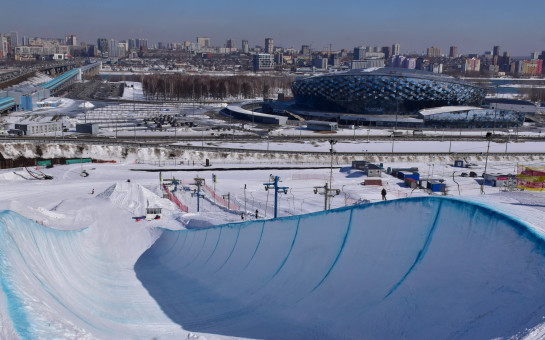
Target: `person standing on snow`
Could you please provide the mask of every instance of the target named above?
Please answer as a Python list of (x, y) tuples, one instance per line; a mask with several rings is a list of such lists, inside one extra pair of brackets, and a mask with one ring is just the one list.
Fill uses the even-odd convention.
[(385, 188), (383, 188), (381, 192), (382, 198), (382, 200), (387, 200), (386, 197), (386, 195), (387, 193)]

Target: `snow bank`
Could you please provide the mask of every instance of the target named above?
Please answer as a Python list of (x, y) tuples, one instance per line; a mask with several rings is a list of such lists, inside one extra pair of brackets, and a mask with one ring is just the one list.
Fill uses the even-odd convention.
[(469, 202), (440, 198), (416, 198), (341, 209), (290, 218), (221, 226), (202, 230), (165, 231), (152, 247), (142, 255), (135, 266), (136, 275), (168, 316), (187, 330), (250, 338), (305, 338), (386, 339), (489, 338), (519, 336), (540, 324), (545, 316), (544, 241), (525, 225), (490, 209)]

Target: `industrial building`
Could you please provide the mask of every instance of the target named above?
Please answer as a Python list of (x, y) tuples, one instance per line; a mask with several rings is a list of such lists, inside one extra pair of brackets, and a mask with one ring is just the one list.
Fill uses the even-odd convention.
[(81, 133), (85, 133), (93, 135), (98, 134), (99, 130), (99, 124), (97, 123), (86, 123), (82, 124), (76, 124), (76, 132)]
[(366, 161), (352, 161), (352, 168), (364, 171), (367, 176), (370, 177), (381, 177), (383, 169), (377, 165)]
[(15, 124), (15, 130), (22, 131), (24, 135), (28, 136), (32, 136), (32, 135), (49, 133), (62, 132), (62, 122), (39, 122), (37, 123)]

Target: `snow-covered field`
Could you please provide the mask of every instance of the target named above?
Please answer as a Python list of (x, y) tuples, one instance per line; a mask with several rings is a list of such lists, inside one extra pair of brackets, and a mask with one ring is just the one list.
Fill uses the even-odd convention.
[[(458, 176), (461, 171), (484, 171), (484, 162), (476, 159), (474, 169), (453, 168), (450, 160), (427, 162), (407, 160), (385, 163), (384, 167), (419, 167), (421, 176), (445, 179), (449, 196), (469, 203), (445, 202), (424, 190), (407, 188), (399, 179), (383, 174), (383, 186), (364, 186), (365, 175), (346, 164), (334, 164), (331, 186), (340, 192), (330, 200), (331, 208), (349, 209), (323, 215), (325, 197), (319, 194), (330, 177), (327, 158), (323, 158), (323, 169), (252, 169), (258, 158), (232, 163), (229, 171), (177, 163), (161, 173), (165, 184), (178, 179), (176, 197), (190, 210), (187, 214), (162, 195), (159, 172), (140, 171), (166, 168), (153, 165), (154, 153), (143, 156), (149, 164), (138, 164), (121, 157), (122, 163), (57, 165), (50, 169), (28, 170), (53, 176), (52, 180), (35, 180), (25, 168), (0, 170), (0, 240), (2, 293), (0, 299), (0, 338), (147, 339), (248, 337), (253, 338), (287, 338), (326, 337), (360, 338), (362, 334), (372, 338), (441, 338), (454, 336), (488, 338), (542, 334), (544, 279), (540, 276), (545, 260), (541, 245), (544, 232), (545, 200), (540, 193), (508, 192), (486, 185), (481, 195), (479, 179)], [(278, 216), (289, 219), (269, 221), (274, 213), (274, 192), (264, 190), (264, 183), (270, 183), (271, 175), (280, 177), (280, 186), (288, 188), (278, 196)], [(513, 162), (491, 160), (487, 172), (514, 173)], [(203, 178), (216, 195), (203, 188), (205, 198), (200, 200), (197, 213), (195, 177)], [(162, 219), (136, 222), (145, 214), (145, 207), (162, 207)], [(382, 187), (386, 188), (388, 202), (380, 203)], [(217, 229), (206, 228), (227, 223), (238, 223)], [(494, 213), (500, 210), (514, 220)], [(224, 206), (229, 193), (229, 209)]]
[[(202, 136), (203, 140), (179, 144), (236, 149), (232, 151), (51, 143), (0, 143), (2, 157), (88, 158), (113, 161), (117, 163), (90, 163), (0, 170), (0, 339), (216, 339), (231, 338), (300, 339), (306, 338), (387, 339), (489, 338), (544, 339), (545, 197), (538, 193), (481, 185), (481, 177), (464, 177), (462, 173), (484, 173), (488, 144), (484, 139), (485, 131), (424, 131), (441, 137), (437, 142), (340, 140), (333, 148), (339, 152), (363, 152), (358, 158), (395, 168), (418, 167), (421, 178), (442, 180), (447, 188), (445, 195), (407, 187), (402, 181), (383, 172), (380, 185), (362, 185), (368, 178), (360, 171), (350, 167), (352, 158), (330, 155), (328, 141), (305, 141), (313, 132), (295, 127), (281, 127), (269, 134), (301, 138), (289, 143), (268, 142), (242, 143), (228, 140), (233, 130), (224, 130), (224, 142), (206, 141), (205, 137), (219, 131), (185, 127), (163, 131), (137, 131), (139, 135)], [(48, 121), (62, 114), (70, 129), (85, 119), (102, 123), (104, 135), (133, 136), (133, 128), (112, 125), (111, 120), (133, 121), (141, 116), (181, 113), (196, 123), (227, 124), (203, 117), (207, 107), (195, 108), (191, 105), (104, 104), (82, 111), (81, 102), (62, 98), (62, 107), (9, 115), (3, 122), (8, 127), (19, 122)], [(488, 158), (486, 173), (515, 174), (518, 165), (545, 166), (543, 156), (494, 155)], [(494, 132), (511, 137), (508, 143), (490, 143), (490, 152), (543, 152), (543, 142), (516, 142), (516, 135), (541, 136), (541, 131), (503, 131)], [(386, 136), (391, 130), (345, 128), (330, 136)], [(449, 156), (381, 156), (364, 154), (394, 152), (451, 152)], [(280, 219), (274, 219), (274, 189), (264, 189), (277, 175), (280, 179), (276, 210)], [(463, 160), (470, 168), (453, 167), (457, 152), (483, 153)], [(322, 151), (320, 156), (269, 153), (265, 150)], [(449, 137), (460, 134), (483, 135), (483, 141), (451, 141)], [(162, 218), (148, 221), (144, 219), (147, 207), (162, 208)], [(124, 99), (142, 98), (138, 84), (125, 90)], [(197, 199), (196, 177), (204, 179), (206, 186), (199, 189), (204, 198)], [(259, 129), (246, 123), (245, 130), (237, 129), (236, 134), (252, 133)], [(160, 179), (180, 205), (167, 198)], [(328, 200), (323, 194), (326, 184), (334, 190)], [(386, 189), (388, 202), (382, 202), (381, 188)], [(50, 180), (36, 180), (44, 174), (54, 177)], [(264, 153), (247, 153), (244, 149), (258, 149)]]

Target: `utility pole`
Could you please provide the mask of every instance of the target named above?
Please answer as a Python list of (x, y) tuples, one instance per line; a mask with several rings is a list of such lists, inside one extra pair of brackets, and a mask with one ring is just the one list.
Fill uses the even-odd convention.
[(278, 200), (278, 192), (281, 191), (285, 194), (287, 194), (287, 189), (288, 191), (289, 187), (280, 187), (278, 186), (279, 178), (278, 176), (274, 176), (270, 175), (270, 179), (268, 180), (272, 181), (268, 183), (264, 183), (265, 189), (267, 191), (270, 189), (274, 189), (275, 198), (274, 209), (274, 218), (277, 218)]
[(195, 184), (197, 187), (196, 192), (192, 193), (192, 197), (197, 197), (197, 212), (200, 212), (200, 198), (204, 198), (206, 196), (200, 193), (200, 187), (204, 184), (205, 180), (204, 178), (200, 178), (196, 177), (198, 178), (194, 178), (195, 182)]
[(339, 189), (333, 189), (328, 186), (328, 183), (324, 183), (326, 184), (322, 187), (323, 186), (315, 186), (314, 189), (314, 194), (317, 194), (324, 195), (324, 210), (328, 210), (328, 201), (329, 203), (329, 209), (331, 204), (331, 200), (328, 200), (329, 197), (333, 197), (341, 193)]

